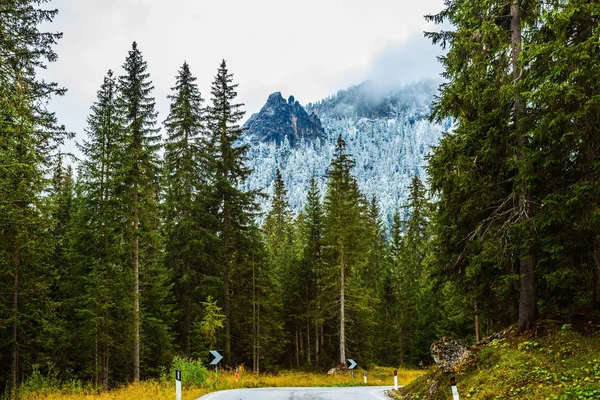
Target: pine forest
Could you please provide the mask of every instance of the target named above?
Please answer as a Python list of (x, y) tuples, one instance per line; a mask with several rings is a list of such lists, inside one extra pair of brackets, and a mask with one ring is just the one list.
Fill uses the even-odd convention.
[[(357, 179), (356, 161), (340, 131), (323, 173), (302, 172), (311, 178), (298, 183), (272, 163), (263, 189), (246, 185), (253, 171), (253, 143), (244, 138), (245, 107), (238, 98), (238, 80), (225, 59), (215, 67), (214, 78), (194, 76), (194, 66), (184, 61), (173, 74), (168, 116), (157, 113), (155, 89), (142, 46), (134, 42), (123, 57), (121, 72), (107, 71), (89, 108), (85, 131), (77, 134), (80, 157), (75, 158), (60, 149), (73, 137), (47, 105), (69, 89), (40, 78), (39, 71), (59, 58), (55, 48), (63, 34), (50, 32), (57, 13), (45, 0), (0, 1), (0, 394), (15, 400), (22, 385), (34, 374), (55, 374), (62, 379), (76, 379), (107, 390), (122, 384), (159, 377), (177, 359), (208, 361), (208, 350), (222, 350), (224, 367), (243, 366), (254, 373), (292, 369), (324, 372), (353, 358), (363, 366), (423, 367), (432, 364), (430, 345), (444, 336), (473, 342), (513, 325), (520, 332), (530, 331), (542, 319), (568, 320), (573, 315), (598, 315), (600, 308), (600, 3), (587, 0), (496, 0), (484, 1), (446, 0), (443, 11), (425, 18), (441, 28), (424, 35), (443, 49), (443, 79), (427, 118), (445, 131), (426, 157), (426, 164), (407, 179), (406, 200), (382, 212), (376, 180), (366, 192)], [(211, 82), (209, 93), (201, 93), (196, 79)], [(302, 204), (290, 205), (291, 192), (301, 193)]]

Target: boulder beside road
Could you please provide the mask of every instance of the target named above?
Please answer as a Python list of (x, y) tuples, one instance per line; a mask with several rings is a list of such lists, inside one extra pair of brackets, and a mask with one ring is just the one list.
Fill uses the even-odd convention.
[(458, 341), (447, 338), (443, 338), (439, 341), (432, 344), (430, 350), (435, 363), (442, 371), (447, 372), (454, 371), (459, 366), (463, 364), (468, 358), (471, 353), (469, 349)]

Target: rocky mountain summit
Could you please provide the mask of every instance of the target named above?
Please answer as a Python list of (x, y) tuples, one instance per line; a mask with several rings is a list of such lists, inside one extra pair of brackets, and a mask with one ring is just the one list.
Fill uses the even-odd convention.
[[(406, 204), (410, 183), (415, 175), (426, 181), (426, 159), (433, 146), (437, 145), (444, 131), (451, 131), (452, 121), (448, 120), (438, 123), (429, 121), (431, 107), (439, 82), (430, 80), (425, 80), (398, 87), (387, 87), (368, 82), (342, 90), (331, 96), (306, 106), (307, 113), (292, 97), (288, 102), (278, 93), (272, 94), (260, 113), (254, 115), (246, 124), (252, 130), (244, 136), (244, 142), (249, 145), (248, 166), (254, 171), (244, 185), (246, 190), (261, 190), (268, 195), (272, 194), (276, 169), (279, 168), (288, 191), (288, 200), (291, 208), (296, 214), (304, 207), (308, 184), (313, 174), (323, 195), (326, 191), (327, 171), (336, 147), (338, 136), (342, 136), (346, 143), (348, 152), (355, 163), (352, 173), (356, 176), (360, 189), (368, 199), (377, 198), (384, 221), (389, 224), (396, 209), (401, 211)], [(263, 211), (269, 210), (271, 201), (267, 196), (260, 200)], [(292, 127), (293, 115), (296, 120), (296, 129)], [(310, 122), (314, 123), (313, 130), (308, 130)], [(306, 140), (317, 136), (320, 140)]]
[(317, 138), (322, 138), (325, 134), (319, 118), (315, 113), (308, 114), (302, 105), (293, 96), (289, 96), (288, 100), (284, 99), (279, 91), (269, 95), (266, 103), (259, 112), (252, 115), (244, 125), (247, 130), (246, 135), (254, 138), (261, 142), (281, 144), (286, 136), (291, 146), (295, 146), (301, 139), (308, 140), (313, 140)]

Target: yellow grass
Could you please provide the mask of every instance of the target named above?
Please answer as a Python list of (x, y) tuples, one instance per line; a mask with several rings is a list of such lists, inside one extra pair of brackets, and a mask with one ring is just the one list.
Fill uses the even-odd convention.
[[(184, 388), (182, 395), (183, 400), (194, 400), (207, 393), (219, 390), (242, 388), (267, 387), (331, 386), (354, 386), (363, 384), (363, 370), (357, 370), (353, 380), (350, 373), (330, 375), (315, 373), (288, 371), (277, 374), (262, 374), (258, 375), (240, 370), (240, 378), (236, 383), (235, 374), (231, 371), (221, 371), (217, 374), (211, 373), (208, 380), (201, 388)], [(145, 399), (170, 400), (174, 398), (175, 390), (173, 382), (153, 380), (125, 386), (107, 392), (93, 393), (82, 389), (75, 393), (68, 393), (64, 391), (51, 394), (30, 394), (23, 400), (132, 400)], [(393, 385), (393, 368), (387, 368), (377, 367), (367, 372), (368, 385)], [(399, 385), (408, 384), (424, 372), (416, 370), (398, 370)]]

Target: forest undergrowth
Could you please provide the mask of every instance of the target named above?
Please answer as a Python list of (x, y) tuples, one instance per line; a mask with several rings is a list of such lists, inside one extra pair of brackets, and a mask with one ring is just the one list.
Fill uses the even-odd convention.
[(600, 399), (600, 325), (589, 321), (578, 324), (561, 324), (556, 321), (547, 320), (538, 322), (535, 329), (519, 335), (508, 329), (502, 337), (490, 340), (488, 344), (472, 347), (472, 355), (465, 364), (454, 372), (443, 372), (435, 366), (397, 393), (395, 398), (407, 400), (422, 399), (452, 399), (450, 377), (455, 376), (460, 397), (470, 399), (547, 399), (551, 400), (576, 399)]
[[(239, 380), (235, 380), (235, 371), (230, 369), (209, 372), (204, 369), (200, 375), (201, 383), (185, 383), (186, 372), (184, 369), (182, 396), (183, 400), (192, 400), (209, 393), (221, 390), (244, 388), (279, 387), (335, 387), (358, 386), (364, 385), (363, 380), (364, 370), (356, 370), (353, 379), (350, 372), (339, 373), (334, 375), (329, 375), (325, 373), (292, 371), (284, 371), (276, 373), (255, 374), (240, 367), (239, 372)], [(140, 383), (124, 385), (109, 391), (103, 391), (90, 385), (86, 386), (77, 381), (61, 382), (51, 376), (33, 375), (24, 386), (20, 399), (25, 400), (123, 400), (143, 399), (170, 400), (175, 396), (175, 384), (170, 373), (165, 372), (160, 379), (147, 380)], [(375, 367), (367, 371), (368, 386), (393, 385), (393, 367)], [(406, 385), (425, 372), (421, 370), (416, 370), (398, 369), (399, 385)]]

